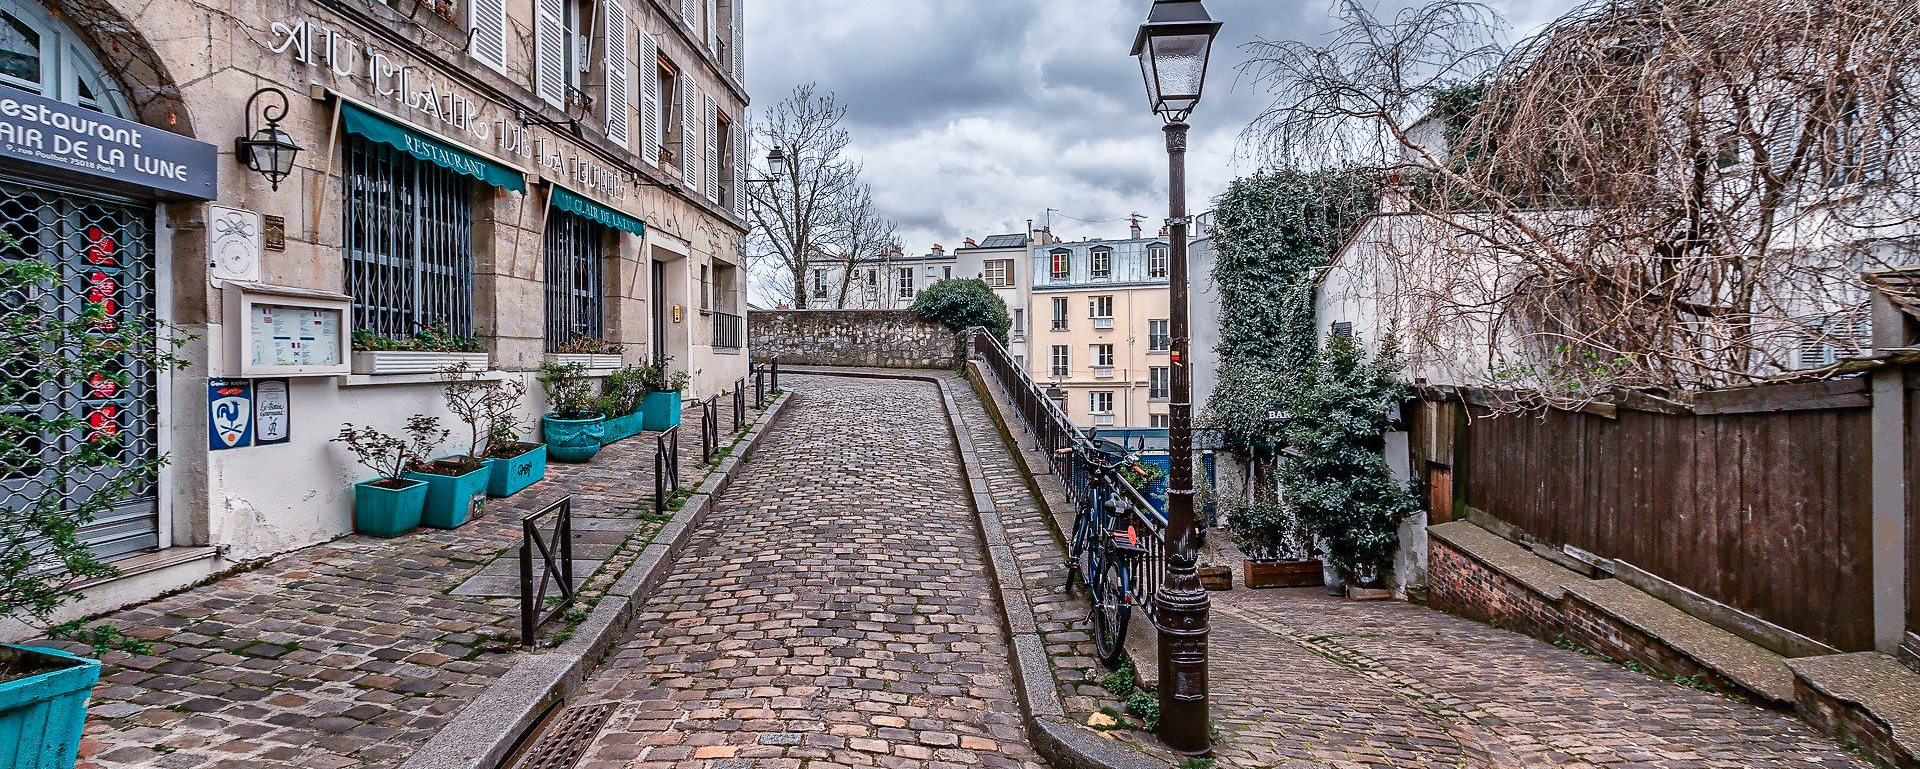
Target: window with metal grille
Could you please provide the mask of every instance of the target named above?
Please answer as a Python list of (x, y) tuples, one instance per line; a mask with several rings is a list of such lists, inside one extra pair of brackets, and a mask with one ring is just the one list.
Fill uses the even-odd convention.
[(1165, 319), (1148, 320), (1149, 332), (1149, 352), (1161, 352), (1170, 350), (1170, 343), (1169, 320)]
[[(102, 366), (84, 379), (48, 377), (39, 355), (0, 361), (0, 377), (25, 396), (3, 415), (26, 421), (25, 435), (8, 447), (0, 479), (0, 509), (22, 509), (37, 500), (56, 498), (74, 507), (121, 478), (125, 467), (157, 459), (156, 372), (128, 358), (102, 361)], [(0, 260), (36, 259), (56, 271), (54, 281), (32, 292), (0, 296), (0, 325), (48, 320), (72, 323), (96, 307), (105, 312), (99, 327), (109, 328), (123, 318), (154, 318), (156, 311), (149, 205), (125, 204), (0, 180), (0, 229), (20, 241), (17, 248), (0, 249)], [(151, 482), (140, 482), (102, 509), (76, 535), (100, 557), (109, 558), (158, 548), (157, 487)], [(90, 444), (122, 464), (63, 472), (61, 460)], [(65, 415), (78, 416), (86, 427), (67, 433), (35, 432), (31, 425)], [(65, 354), (57, 350), (45, 350), (43, 356)]]
[(1053, 345), (1050, 349), (1051, 360), (1050, 375), (1056, 377), (1064, 377), (1069, 375), (1070, 359), (1069, 345)]
[(602, 338), (604, 293), (601, 261), (605, 232), (603, 227), (581, 216), (556, 209), (549, 212), (545, 239), (546, 351), (555, 352), (575, 337)]
[(1154, 400), (1165, 400), (1170, 398), (1170, 367), (1149, 367), (1149, 399)]
[(472, 335), (472, 209), (468, 178), (384, 145), (349, 135), (345, 153), (343, 235), (346, 292), (354, 297), (353, 327), (386, 336), (405, 336), (436, 324), (445, 324), (450, 333), (461, 336)]

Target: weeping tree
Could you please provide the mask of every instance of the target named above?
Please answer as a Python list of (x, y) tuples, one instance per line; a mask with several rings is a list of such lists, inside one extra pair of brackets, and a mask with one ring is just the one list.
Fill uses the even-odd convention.
[(1409, 198), (1424, 225), (1366, 252), (1384, 275), (1380, 299), (1392, 299), (1410, 363), (1444, 358), (1463, 345), (1492, 351), (1472, 382), (1523, 395), (1515, 401), (1587, 401), (1627, 387), (1674, 393), (1752, 381), (1805, 365), (1808, 347), (1856, 348), (1864, 336), (1865, 271), (1913, 261), (1920, 202), (1912, 191), (1920, 62), (1920, 4), (1869, 0), (1594, 0), (1507, 51), (1494, 47), (1499, 19), (1477, 4), (1440, 0), (1383, 20), (1355, 1), (1336, 6), (1343, 24), (1326, 44), (1257, 42), (1250, 70), (1279, 97), (1246, 134), (1271, 156), (1302, 164), (1403, 164), (1431, 175), (1431, 184)]

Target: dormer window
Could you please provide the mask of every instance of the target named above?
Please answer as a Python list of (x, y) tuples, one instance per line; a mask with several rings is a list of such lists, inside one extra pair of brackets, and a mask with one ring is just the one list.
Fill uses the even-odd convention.
[(1112, 267), (1112, 249), (1104, 247), (1096, 247), (1091, 252), (1091, 264), (1090, 269), (1091, 277), (1098, 279), (1111, 279)]
[(1148, 270), (1150, 278), (1167, 278), (1169, 274), (1169, 249), (1166, 245), (1155, 244), (1148, 247)]
[(1071, 252), (1064, 249), (1051, 252), (1050, 274), (1052, 279), (1058, 281), (1063, 281), (1069, 278), (1071, 270)]

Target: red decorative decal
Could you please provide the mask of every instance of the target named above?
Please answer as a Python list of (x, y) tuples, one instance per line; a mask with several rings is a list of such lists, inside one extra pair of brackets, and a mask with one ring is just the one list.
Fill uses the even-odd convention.
[(99, 398), (113, 397), (118, 391), (118, 383), (101, 373), (93, 373), (88, 380), (89, 389), (92, 397)]
[(86, 232), (88, 243), (86, 258), (90, 264), (108, 266), (117, 265), (116, 255), (117, 245), (113, 238), (97, 226), (90, 226)]
[(92, 429), (88, 439), (97, 441), (116, 437), (120, 430), (117, 420), (119, 409), (118, 405), (106, 405), (89, 412), (86, 418), (87, 423)]
[(118, 309), (115, 293), (117, 289), (117, 281), (113, 276), (97, 271), (88, 276), (87, 302), (102, 307), (105, 316), (93, 327), (99, 330), (110, 330), (117, 327), (117, 320), (113, 317)]

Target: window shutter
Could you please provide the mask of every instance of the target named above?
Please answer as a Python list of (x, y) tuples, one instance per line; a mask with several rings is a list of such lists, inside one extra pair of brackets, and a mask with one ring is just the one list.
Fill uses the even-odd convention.
[(746, 194), (746, 180), (749, 170), (748, 161), (751, 154), (747, 145), (748, 136), (743, 120), (737, 119), (732, 126), (733, 137), (731, 143), (733, 151), (733, 189), (732, 194), (733, 210), (744, 217), (746, 210), (745, 204)]
[(681, 4), (681, 11), (685, 22), (688, 27), (693, 30), (698, 31), (698, 20), (699, 4), (702, 0), (684, 0)]
[(717, 42), (719, 38), (718, 22), (719, 18), (718, 9), (718, 0), (704, 0), (705, 4), (704, 29), (704, 37), (707, 47), (710, 51), (718, 50)]
[(1782, 98), (1771, 105), (1767, 112), (1769, 127), (1767, 146), (1770, 166), (1776, 174), (1786, 174), (1792, 167), (1794, 153), (1798, 144), (1798, 110), (1790, 98)]
[(660, 122), (661, 100), (657, 44), (651, 34), (642, 31), (638, 36), (639, 48), (636, 73), (640, 80), (641, 103), (639, 112), (641, 145), (640, 152), (644, 161), (650, 164), (658, 164), (662, 139)]
[(476, 61), (502, 74), (507, 72), (507, 40), (506, 35), (507, 21), (505, 0), (468, 0), (470, 38), (469, 53)]
[(731, 42), (731, 61), (732, 73), (736, 80), (744, 81), (744, 21), (743, 8), (745, 0), (730, 0), (731, 4), (730, 22)]
[(682, 119), (681, 145), (678, 153), (681, 163), (686, 188), (693, 190), (702, 189), (697, 182), (698, 169), (703, 165), (697, 135), (697, 126), (700, 119), (701, 95), (689, 77), (683, 75), (681, 89), (684, 94), (681, 113)]
[(704, 180), (706, 184), (706, 195), (711, 200), (717, 201), (721, 198), (720, 159), (720, 140), (718, 128), (718, 115), (716, 102), (710, 96), (704, 98), (704, 122), (702, 136), (705, 141), (706, 149), (705, 155), (706, 159)]
[(555, 107), (564, 109), (569, 76), (566, 70), (567, 49), (570, 34), (565, 26), (563, 0), (535, 0), (535, 90), (538, 98)]
[(604, 46), (604, 62), (606, 73), (603, 100), (607, 134), (612, 141), (622, 147), (631, 147), (630, 112), (631, 73), (632, 67), (627, 48), (628, 13), (622, 4), (610, 0), (606, 4), (606, 24)]

